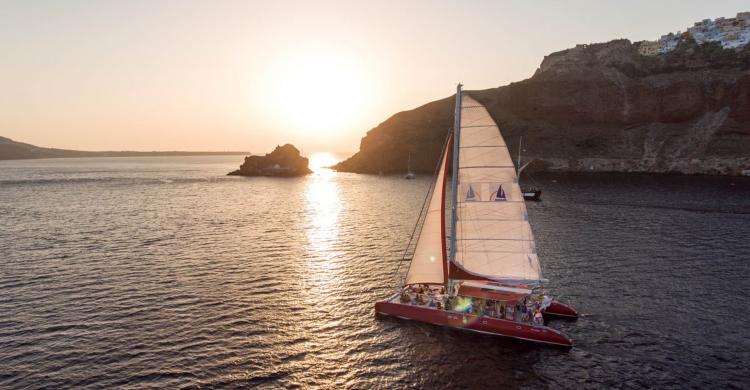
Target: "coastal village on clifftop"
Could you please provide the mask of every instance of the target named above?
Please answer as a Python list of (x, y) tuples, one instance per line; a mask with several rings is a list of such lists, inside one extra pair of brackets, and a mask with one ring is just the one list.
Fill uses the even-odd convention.
[(684, 32), (679, 31), (660, 36), (660, 39), (653, 41), (642, 41), (637, 43), (639, 46), (639, 53), (642, 55), (651, 56), (668, 53), (676, 48), (680, 42), (691, 39), (695, 40), (700, 45), (709, 42), (718, 42), (725, 49), (733, 49), (740, 48), (746, 45), (750, 42), (750, 12), (739, 12), (734, 19), (721, 17), (714, 20), (706, 19), (695, 23)]

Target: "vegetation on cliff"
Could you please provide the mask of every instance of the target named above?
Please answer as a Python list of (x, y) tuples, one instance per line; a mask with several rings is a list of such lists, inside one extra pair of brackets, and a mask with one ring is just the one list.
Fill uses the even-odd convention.
[[(711, 44), (698, 45), (689, 41), (666, 55), (650, 57), (640, 55), (636, 45), (627, 40), (616, 40), (607, 43), (584, 45), (548, 55), (532, 78), (498, 88), (466, 92), (485, 105), (498, 123), (513, 155), (517, 153), (518, 137), (523, 136), (524, 160), (537, 159), (530, 169), (553, 171), (662, 172), (694, 174), (750, 175), (750, 46), (739, 50), (726, 50)], [(452, 127), (453, 96), (393, 116), (372, 130), (362, 139), (359, 153), (335, 166), (336, 170), (365, 173), (405, 171), (407, 155), (411, 152), (412, 168), (420, 172), (433, 172), (448, 130)]]
[(263, 156), (249, 156), (245, 158), (244, 162), (239, 169), (229, 173), (228, 175), (249, 176), (273, 176), (288, 177), (305, 175), (312, 172), (308, 167), (309, 160), (302, 156), (297, 148), (290, 144), (285, 145), (276, 147), (274, 151)]

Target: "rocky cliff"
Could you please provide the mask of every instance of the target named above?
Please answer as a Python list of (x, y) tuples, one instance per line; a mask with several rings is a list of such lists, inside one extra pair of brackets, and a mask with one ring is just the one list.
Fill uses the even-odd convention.
[(279, 176), (284, 177), (299, 176), (311, 173), (311, 171), (308, 167), (309, 160), (302, 156), (297, 148), (290, 144), (276, 147), (274, 151), (263, 156), (249, 156), (245, 158), (244, 162), (239, 169), (229, 173), (228, 175), (249, 176)]
[[(740, 50), (724, 50), (717, 44), (698, 45), (689, 40), (668, 54), (648, 57), (638, 54), (638, 46), (625, 39), (600, 44), (582, 45), (546, 56), (531, 79), (492, 89), (466, 92), (484, 104), (498, 123), (512, 153), (516, 154), (519, 136), (523, 136), (524, 160), (536, 159), (529, 169), (552, 171), (639, 172), (698, 174), (750, 175), (750, 45)], [(412, 153), (412, 169), (432, 173), (452, 120), (454, 98), (450, 97), (393, 116), (369, 132), (362, 140), (359, 152), (336, 166), (337, 170), (367, 173), (404, 171), (408, 152)]]

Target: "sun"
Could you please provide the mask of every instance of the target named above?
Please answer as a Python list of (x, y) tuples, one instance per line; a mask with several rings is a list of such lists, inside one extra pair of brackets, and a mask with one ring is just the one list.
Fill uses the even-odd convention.
[(273, 81), (270, 93), (271, 105), (280, 124), (299, 133), (308, 134), (313, 133), (317, 136), (331, 136), (355, 128), (358, 120), (362, 115), (366, 101), (368, 80), (355, 60), (343, 54), (319, 51), (301, 51), (290, 54), (278, 61), (273, 71)]
[(309, 168), (315, 172), (319, 172), (337, 163), (337, 159), (331, 154), (326, 152), (319, 152), (311, 155), (309, 161)]

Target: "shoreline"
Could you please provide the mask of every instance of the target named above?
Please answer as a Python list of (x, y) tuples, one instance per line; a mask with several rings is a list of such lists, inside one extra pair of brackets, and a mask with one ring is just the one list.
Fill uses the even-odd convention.
[(4, 158), (0, 157), (0, 161), (46, 160), (59, 159), (101, 158), (121, 158), (144, 157), (180, 157), (203, 156), (239, 156), (237, 155), (247, 156), (252, 154), (248, 152), (110, 152), (90, 152), (91, 153), (103, 153), (99, 155), (61, 156), (16, 158)]

